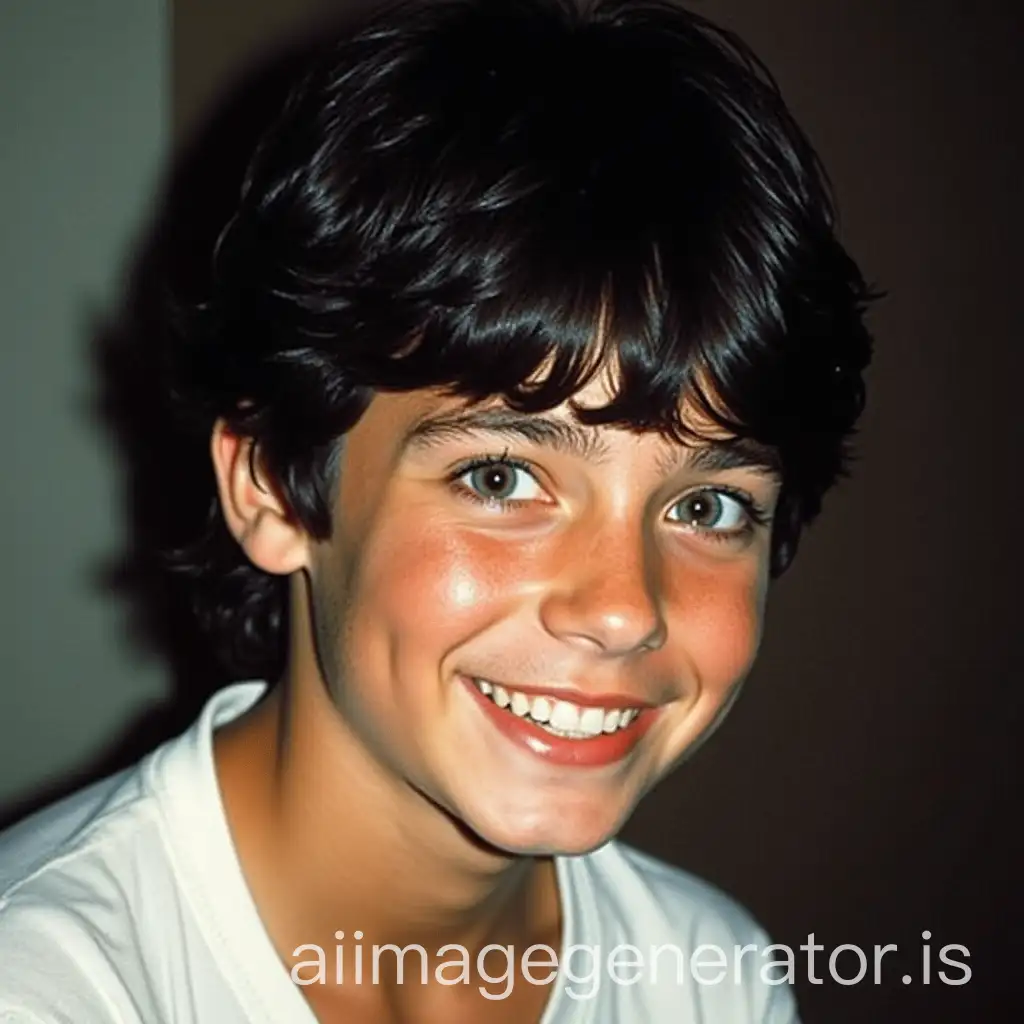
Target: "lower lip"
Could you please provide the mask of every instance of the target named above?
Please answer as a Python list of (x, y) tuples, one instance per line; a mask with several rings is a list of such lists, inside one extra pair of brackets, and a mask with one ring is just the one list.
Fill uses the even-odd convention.
[(478, 704), (500, 732), (514, 743), (550, 763), (560, 765), (586, 767), (609, 766), (627, 758), (645, 734), (656, 716), (655, 709), (645, 709), (626, 727), (609, 734), (603, 733), (587, 739), (574, 739), (557, 736), (525, 718), (520, 718), (508, 710), (499, 708), (492, 700), (482, 694), (475, 684), (465, 676), (460, 678)]

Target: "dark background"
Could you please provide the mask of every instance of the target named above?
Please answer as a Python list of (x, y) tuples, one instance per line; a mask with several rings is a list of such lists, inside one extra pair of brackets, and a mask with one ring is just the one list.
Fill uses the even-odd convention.
[[(1019, 972), (1022, 852), (1016, 818), (1021, 807), (1021, 539), (1015, 534), (1020, 495), (1021, 275), (1024, 9), (1020, 3), (938, 1), (930, 3), (710, 0), (698, 9), (735, 27), (771, 67), (830, 170), (838, 195), (844, 238), (869, 276), (890, 293), (873, 314), (877, 348), (855, 475), (836, 492), (772, 599), (762, 658), (726, 727), (641, 809), (629, 830), (636, 842), (719, 882), (758, 912), (778, 941), (797, 946), (812, 931), (825, 946), (898, 944), (882, 984), (798, 986), (806, 1021), (1024, 1021)], [(920, 984), (921, 932), (931, 930), (933, 953), (946, 942), (967, 945), (974, 977), (962, 988)], [(849, 978), (858, 967), (850, 954), (839, 968)]]
[[(831, 496), (788, 575), (774, 586), (762, 656), (726, 726), (643, 804), (626, 832), (630, 840), (717, 883), (751, 907), (777, 941), (796, 948), (815, 933), (819, 986), (808, 983), (805, 961), (798, 963), (798, 995), (806, 1024), (1015, 1021), (1024, 1019), (1019, 973), (1022, 844), (1015, 821), (1023, 794), (1019, 738), (1024, 722), (1018, 597), (1023, 526), (1019, 507), (1021, 336), (1022, 129), (1024, 10), (1019, 2), (936, 0), (928, 4), (877, 0), (707, 0), (692, 7), (736, 29), (765, 58), (836, 183), (844, 239), (871, 279), (889, 293), (871, 317), (878, 343), (854, 476)], [(155, 317), (151, 278), (200, 251), (234, 186), (241, 153), (259, 124), (257, 99), (275, 96), (273, 85), (235, 92), (225, 108), (208, 106), (247, 61), (317, 8), (318, 3), (178, 1), (174, 8), (174, 89), (182, 155), (125, 299), (128, 324)], [(136, 726), (91, 775), (121, 764), (188, 720), (205, 685), (215, 680), (168, 597), (155, 605), (171, 625), (155, 638), (169, 648), (179, 684), (176, 705)], [(842, 943), (900, 947), (883, 960), (883, 983), (842, 986), (828, 979), (827, 952)], [(136, 456), (156, 451), (152, 437), (126, 450), (136, 545), (147, 542), (147, 477)], [(121, 358), (117, 336), (98, 338), (99, 368), (115, 394), (140, 367)], [(938, 949), (949, 942), (969, 947), (972, 979), (958, 988), (939, 982)], [(151, 430), (142, 387), (130, 408), (114, 403), (114, 427)], [(931, 931), (932, 982), (921, 982), (922, 931)], [(837, 963), (844, 977), (857, 973), (850, 954)]]

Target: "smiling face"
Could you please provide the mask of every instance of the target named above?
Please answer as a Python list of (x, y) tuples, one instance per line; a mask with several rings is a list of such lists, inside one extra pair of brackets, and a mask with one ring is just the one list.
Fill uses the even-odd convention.
[[(392, 779), (445, 809), (485, 842), (512, 853), (584, 853), (616, 834), (639, 800), (716, 721), (753, 661), (760, 635), (768, 573), (770, 525), (779, 484), (750, 451), (736, 446), (687, 448), (654, 434), (580, 425), (567, 406), (539, 415), (521, 415), (496, 402), (475, 407), (429, 391), (378, 395), (344, 443), (332, 538), (311, 548), (307, 561), (317, 658), (344, 729)], [(606, 392), (596, 383), (576, 397), (580, 404), (603, 404)]]

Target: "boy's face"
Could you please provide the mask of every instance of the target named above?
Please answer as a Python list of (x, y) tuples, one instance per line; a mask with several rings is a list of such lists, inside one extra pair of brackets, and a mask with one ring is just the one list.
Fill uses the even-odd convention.
[[(580, 426), (566, 406), (535, 417), (513, 414), (498, 401), (470, 411), (459, 399), (421, 391), (378, 396), (344, 443), (332, 538), (312, 548), (308, 564), (318, 658), (344, 724), (388, 775), (440, 805), (488, 843), (514, 853), (584, 853), (616, 834), (639, 800), (715, 722), (753, 661), (760, 635), (768, 576), (770, 527), (751, 521), (743, 506), (747, 499), (771, 515), (779, 492), (776, 476), (741, 457), (723, 466), (707, 457), (720, 449), (688, 449), (656, 435)], [(608, 392), (597, 382), (576, 397), (582, 404), (603, 405)]]

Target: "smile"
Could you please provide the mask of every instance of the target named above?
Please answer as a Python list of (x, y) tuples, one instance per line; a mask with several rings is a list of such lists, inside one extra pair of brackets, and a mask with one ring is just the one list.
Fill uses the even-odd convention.
[(613, 734), (628, 727), (640, 713), (636, 707), (622, 707), (580, 706), (569, 701), (543, 696), (532, 696), (474, 676), (472, 681), (477, 690), (498, 707), (518, 717), (529, 721), (555, 736), (576, 740), (590, 739), (603, 734)]
[(462, 683), (483, 714), (507, 741), (552, 765), (581, 768), (607, 767), (621, 762), (631, 756), (664, 709), (639, 702), (628, 704), (629, 699), (619, 695), (587, 696), (574, 691), (577, 701), (566, 700), (555, 692), (522, 691), (476, 676), (462, 675)]

